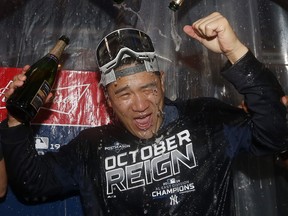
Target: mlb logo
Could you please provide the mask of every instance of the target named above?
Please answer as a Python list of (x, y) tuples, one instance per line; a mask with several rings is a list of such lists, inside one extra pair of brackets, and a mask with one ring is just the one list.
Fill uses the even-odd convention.
[(47, 137), (35, 137), (35, 148), (38, 150), (44, 150), (49, 148), (49, 138)]

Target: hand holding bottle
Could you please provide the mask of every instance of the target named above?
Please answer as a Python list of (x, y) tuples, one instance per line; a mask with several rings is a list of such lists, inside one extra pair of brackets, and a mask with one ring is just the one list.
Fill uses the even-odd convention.
[(232, 64), (236, 62), (243, 56), (248, 52), (248, 48), (240, 42), (226, 18), (219, 13), (215, 12), (205, 17), (198, 20), (191, 25), (187, 25), (183, 27), (184, 32), (201, 43), (207, 48), (214, 52), (224, 54), (229, 60)]
[[(9, 87), (5, 93), (5, 96), (6, 100), (13, 94), (15, 90), (23, 85), (27, 77), (26, 77), (25, 73), (29, 70), (30, 66), (29, 65), (25, 65), (23, 68), (21, 73), (15, 76), (14, 77), (12, 81), (9, 86)], [(11, 127), (16, 126), (22, 123), (16, 119), (8, 113), (8, 126)], [(49, 102), (53, 96), (53, 94), (51, 93), (49, 93), (46, 99), (45, 103)]]
[(30, 66), (29, 65), (25, 65), (27, 66), (24, 66), (21, 73), (15, 76), (14, 75), (13, 81), (9, 86), (8, 90), (5, 92), (5, 96), (6, 100), (14, 93), (15, 89), (17, 89), (17, 88), (22, 86), (24, 83), (26, 79), (25, 73), (26, 73)]
[[(5, 97), (6, 101), (14, 92), (17, 88), (23, 86), (24, 82), (25, 82), (26, 78), (25, 74), (27, 70), (28, 70), (30, 66), (29, 65), (25, 65), (27, 66), (24, 66), (21, 73), (15, 76), (10, 84), (8, 89), (5, 93)], [(8, 126), (11, 127), (16, 126), (20, 124), (21, 124), (21, 122), (17, 120), (8, 113)]]
[(41, 107), (45, 102), (50, 92), (55, 80), (58, 69), (59, 58), (60, 58), (65, 48), (69, 43), (69, 38), (64, 35), (62, 35), (57, 42), (50, 52), (39, 60), (34, 63), (31, 67), (24, 67), (22, 74), (17, 75), (14, 79), (10, 89), (6, 95), (10, 95), (6, 101), (6, 107), (10, 115), (12, 115), (16, 119), (21, 122), (30, 122), (36, 115)]

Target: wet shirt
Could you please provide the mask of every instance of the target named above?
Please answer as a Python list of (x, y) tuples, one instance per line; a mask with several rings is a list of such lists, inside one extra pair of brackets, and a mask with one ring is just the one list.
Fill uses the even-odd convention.
[[(108, 126), (90, 129), (82, 132), (76, 142), (85, 142), (90, 143), (88, 152), (97, 152), (99, 160), (95, 163), (95, 167), (99, 166), (101, 176), (94, 176), (89, 178), (99, 179), (101, 187), (101, 200), (105, 200), (104, 204), (110, 215), (231, 215), (230, 196), (231, 186), (231, 163), (233, 158), (241, 148), (247, 148), (251, 141), (250, 123), (247, 115), (241, 110), (227, 105), (213, 98), (203, 98), (184, 102), (166, 104), (164, 112), (172, 117), (153, 139), (147, 140), (140, 140), (132, 135), (120, 126)], [(96, 134), (99, 134), (101, 142), (97, 145), (92, 144)], [(177, 106), (191, 111), (181, 113)], [(234, 130), (239, 132), (231, 136)]]
[[(248, 115), (241, 109), (231, 106), (212, 98), (201, 98), (192, 100), (171, 102), (166, 99), (164, 113), (164, 122), (157, 134), (149, 140), (141, 140), (131, 134), (119, 124), (113, 124), (84, 130), (73, 140), (68, 144), (62, 147), (59, 152), (38, 156), (34, 146), (31, 128), (27, 124), (8, 129), (4, 121), (1, 126), (2, 141), (8, 172), (13, 186), (23, 197), (47, 197), (51, 198), (60, 197), (75, 192), (80, 194), (85, 215), (151, 215), (155, 216), (174, 215), (188, 216), (221, 215), (233, 215), (231, 164), (236, 155), (241, 151), (245, 151), (258, 155), (280, 151), (287, 148), (284, 135), (287, 131), (285, 119), (286, 111), (284, 106), (279, 102), (283, 92), (275, 77), (256, 60), (252, 54), (248, 53), (241, 61), (222, 73), (235, 87), (240, 93), (244, 94), (246, 103), (250, 111)], [(17, 132), (17, 137), (13, 136)]]

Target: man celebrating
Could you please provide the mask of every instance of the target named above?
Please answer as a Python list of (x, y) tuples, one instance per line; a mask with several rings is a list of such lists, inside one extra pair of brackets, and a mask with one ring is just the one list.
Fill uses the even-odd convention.
[[(164, 74), (159, 68), (154, 48), (148, 35), (138, 29), (119, 29), (106, 36), (97, 46), (97, 59), (101, 75), (101, 82), (105, 90), (108, 105), (112, 108), (116, 118), (112, 124), (84, 130), (68, 144), (62, 147), (59, 152), (50, 153), (40, 156), (35, 151), (30, 124), (23, 124), (11, 116), (1, 124), (2, 143), (8, 173), (13, 187), (25, 198), (58, 198), (76, 191), (82, 197), (83, 208), (86, 215), (195, 215), (233, 215), (231, 164), (238, 152), (243, 150), (258, 155), (277, 153), (287, 149), (286, 110), (280, 99), (284, 94), (277, 80), (269, 70), (264, 67), (238, 39), (225, 17), (216, 12), (183, 28), (186, 33), (214, 52), (224, 54), (231, 63), (231, 67), (223, 72), (223, 76), (231, 82), (239, 92), (244, 95), (249, 114), (242, 109), (236, 108), (212, 98), (200, 98), (192, 100), (172, 102), (164, 97)], [(22, 85), (25, 80), (26, 66), (23, 73), (16, 76), (5, 96), (10, 96), (16, 88)]]

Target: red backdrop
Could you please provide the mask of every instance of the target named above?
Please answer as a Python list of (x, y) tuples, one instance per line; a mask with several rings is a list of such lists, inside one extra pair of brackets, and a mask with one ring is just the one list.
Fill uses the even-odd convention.
[[(82, 71), (62, 70), (59, 71), (57, 80), (53, 87), (52, 92), (54, 96), (52, 102), (41, 108), (37, 116), (33, 121), (33, 123), (50, 125), (75, 126), (95, 126), (105, 124), (109, 122), (109, 118), (106, 111), (104, 99), (102, 91), (99, 85), (99, 73), (90, 71)], [(0, 120), (6, 119), (7, 112), (5, 106), (5, 100), (4, 93), (12, 79), (15, 75), (21, 72), (21, 68), (0, 68), (1, 79), (0, 84), (0, 95), (1, 99), (0, 104)]]

